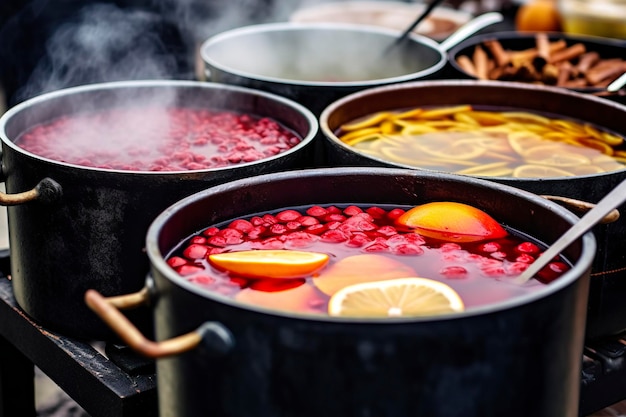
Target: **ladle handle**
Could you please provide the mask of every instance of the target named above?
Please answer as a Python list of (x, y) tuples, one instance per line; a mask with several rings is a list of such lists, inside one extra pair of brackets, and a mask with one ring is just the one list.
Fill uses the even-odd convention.
[(439, 48), (446, 53), (448, 51), (465, 40), (475, 33), (490, 25), (503, 21), (504, 18), (502, 14), (498, 12), (489, 12), (472, 19), (454, 32), (448, 38), (441, 42)]
[(610, 192), (591, 210), (581, 218), (565, 233), (534, 261), (520, 276), (515, 279), (516, 283), (523, 284), (529, 280), (573, 242), (597, 224), (609, 213), (626, 201), (626, 180), (624, 180)]

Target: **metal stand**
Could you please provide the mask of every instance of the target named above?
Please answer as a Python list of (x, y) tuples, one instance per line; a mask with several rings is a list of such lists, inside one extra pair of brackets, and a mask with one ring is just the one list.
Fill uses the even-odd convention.
[[(25, 417), (36, 416), (34, 397), (34, 366), (38, 367), (89, 414), (93, 417), (156, 417), (158, 413), (157, 406), (156, 377), (150, 363), (117, 346), (107, 347), (110, 359), (117, 356), (120, 360), (117, 364), (102, 354), (89, 343), (65, 337), (45, 329), (34, 322), (21, 311), (14, 299), (10, 280), (2, 275), (0, 284), (0, 417)], [(0, 271), (9, 271), (4, 268), (0, 264)], [(0, 255), (0, 263), (9, 261), (4, 261)]]

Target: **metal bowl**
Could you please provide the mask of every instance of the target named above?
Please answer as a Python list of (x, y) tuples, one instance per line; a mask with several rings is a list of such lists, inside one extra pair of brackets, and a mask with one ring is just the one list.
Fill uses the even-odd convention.
[(386, 53), (385, 48), (392, 44), (399, 35), (398, 31), (379, 27), (336, 23), (300, 23), (289, 22), (254, 25), (222, 32), (206, 40), (201, 47), (200, 53), (207, 72), (207, 79), (216, 82), (242, 85), (272, 92), (297, 101), (317, 114), (333, 101), (347, 94), (367, 88), (432, 77), (445, 67), (447, 57), (436, 42), (424, 36), (413, 34), (401, 45)]

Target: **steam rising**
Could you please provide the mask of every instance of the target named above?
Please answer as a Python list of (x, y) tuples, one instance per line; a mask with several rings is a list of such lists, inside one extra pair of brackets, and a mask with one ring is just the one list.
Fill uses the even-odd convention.
[(318, 0), (145, 0), (151, 9), (123, 8), (107, 3), (98, 3), (85, 6), (53, 32), (49, 39), (40, 41), (45, 43), (46, 54), (36, 65), (28, 82), (18, 93), (19, 101), (50, 91), (77, 85), (109, 81), (147, 79), (193, 79), (198, 76), (196, 49), (207, 38), (219, 32), (244, 25), (286, 20), (296, 8), (318, 2)]

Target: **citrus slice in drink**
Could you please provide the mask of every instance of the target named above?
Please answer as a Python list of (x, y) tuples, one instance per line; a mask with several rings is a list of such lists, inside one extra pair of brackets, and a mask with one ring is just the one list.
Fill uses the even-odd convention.
[(291, 250), (247, 250), (249, 251), (227, 252), (209, 255), (208, 260), (210, 264), (216, 268), (238, 276), (254, 278), (279, 278), (284, 279), (304, 277), (314, 274), (323, 268), (329, 261), (329, 256), (323, 253)]
[(488, 239), (495, 239), (503, 237), (509, 233), (494, 219), (482, 210), (466, 204), (454, 202), (432, 202), (417, 206), (407, 211), (395, 221), (400, 225), (411, 228), (421, 235), (441, 240), (457, 242), (473, 242)]
[(372, 318), (428, 316), (460, 312), (464, 310), (464, 303), (455, 290), (442, 282), (424, 278), (412, 277), (405, 277), (396, 279), (355, 284), (344, 288), (335, 293), (329, 301), (328, 311), (331, 316)]
[(410, 267), (389, 257), (377, 254), (360, 254), (341, 259), (324, 270), (318, 276), (313, 278), (313, 282), (318, 289), (324, 293), (331, 296), (342, 288), (358, 283), (383, 280), (392, 279), (414, 275), (416, 272)]
[(538, 178), (561, 177), (574, 176), (574, 174), (568, 171), (554, 167), (539, 165), (528, 164), (522, 165), (514, 169), (512, 176), (518, 178)]
[(246, 288), (242, 290), (235, 296), (235, 300), (245, 303), (248, 305), (253, 305), (274, 310), (305, 313), (320, 313), (318, 306), (324, 303), (323, 296), (311, 285), (306, 283), (298, 286), (280, 291), (265, 291), (252, 288)]

